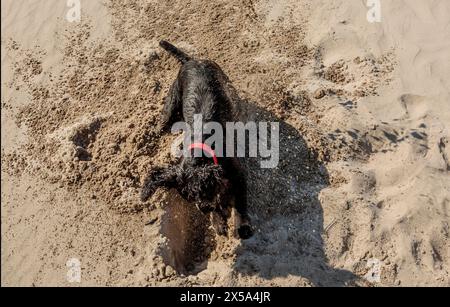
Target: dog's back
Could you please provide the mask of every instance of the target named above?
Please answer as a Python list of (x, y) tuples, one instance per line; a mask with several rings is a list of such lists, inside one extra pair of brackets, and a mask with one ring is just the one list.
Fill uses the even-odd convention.
[(231, 114), (230, 105), (222, 86), (221, 76), (224, 74), (218, 65), (212, 61), (208, 60), (198, 60), (193, 58), (170, 43), (166, 41), (161, 41), (160, 46), (171, 54), (183, 64), (178, 75), (178, 79), (181, 95), (183, 120), (192, 126), (195, 114), (201, 114), (204, 122), (218, 122), (222, 124), (231, 120), (230, 115)]

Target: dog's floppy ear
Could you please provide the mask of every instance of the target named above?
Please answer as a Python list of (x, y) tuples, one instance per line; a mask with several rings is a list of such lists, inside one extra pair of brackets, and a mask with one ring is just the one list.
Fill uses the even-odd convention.
[(170, 188), (175, 186), (177, 175), (176, 167), (169, 167), (163, 168), (159, 167), (150, 171), (149, 175), (147, 177), (144, 182), (143, 188), (140, 197), (141, 201), (145, 201), (149, 198), (155, 193), (157, 188), (162, 187)]

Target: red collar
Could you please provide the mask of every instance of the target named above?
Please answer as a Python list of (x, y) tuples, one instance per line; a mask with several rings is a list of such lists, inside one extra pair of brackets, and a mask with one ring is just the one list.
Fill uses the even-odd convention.
[(218, 160), (214, 150), (208, 145), (204, 143), (194, 143), (190, 145), (188, 149), (190, 150), (195, 149), (202, 149), (204, 153), (205, 152), (208, 153), (212, 158), (214, 162), (215, 165), (218, 165)]

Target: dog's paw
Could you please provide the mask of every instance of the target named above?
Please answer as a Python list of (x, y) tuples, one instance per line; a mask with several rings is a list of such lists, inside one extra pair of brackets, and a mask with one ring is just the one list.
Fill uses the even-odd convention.
[(150, 171), (148, 176), (145, 180), (142, 189), (141, 196), (140, 194), (141, 201), (145, 202), (147, 200), (155, 193), (158, 188), (166, 186), (170, 183), (172, 178), (170, 173), (169, 173), (167, 168), (157, 167)]
[(171, 126), (166, 122), (159, 122), (154, 129), (154, 133), (159, 136), (161, 136), (163, 135), (171, 132)]
[(253, 236), (253, 231), (250, 225), (246, 224), (241, 226), (238, 228), (238, 233), (240, 238), (246, 240), (244, 239), (248, 239)]
[(140, 195), (140, 200), (143, 202), (147, 201), (156, 191), (156, 187), (152, 184), (150, 183), (145, 183)]

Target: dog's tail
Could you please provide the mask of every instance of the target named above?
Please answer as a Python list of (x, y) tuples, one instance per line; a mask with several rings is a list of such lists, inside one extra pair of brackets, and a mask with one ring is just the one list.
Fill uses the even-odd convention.
[(185, 63), (191, 59), (188, 55), (170, 43), (164, 40), (161, 40), (159, 44), (161, 47), (170, 53), (180, 61), (180, 62), (184, 64)]

